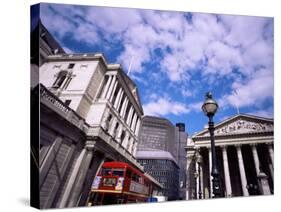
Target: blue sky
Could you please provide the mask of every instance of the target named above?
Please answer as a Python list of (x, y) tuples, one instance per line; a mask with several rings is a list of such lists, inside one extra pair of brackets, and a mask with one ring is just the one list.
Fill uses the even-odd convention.
[(273, 118), (273, 57), (273, 18), (263, 17), (240, 16), (197, 13), (161, 11), (149, 10), (78, 6), (51, 4), (41, 4), (40, 16), (43, 23), (68, 53), (102, 52), (110, 63), (121, 63), (124, 71), (127, 72), (132, 61), (130, 76), (138, 86), (145, 114), (166, 117), (173, 123), (185, 122), (187, 132), (191, 135), (203, 129), (208, 120), (201, 111), (201, 107), (206, 91), (212, 91), (220, 107), (215, 117), (215, 121), (218, 122), (236, 114), (239, 107), (239, 112)]

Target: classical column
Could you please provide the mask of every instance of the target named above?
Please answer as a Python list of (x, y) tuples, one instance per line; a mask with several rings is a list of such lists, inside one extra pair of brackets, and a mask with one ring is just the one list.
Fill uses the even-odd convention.
[(135, 157), (136, 157), (137, 146), (137, 142), (135, 142), (133, 146), (132, 154), (134, 158)]
[(252, 144), (251, 146), (254, 159), (255, 165), (258, 181), (259, 186), (259, 190), (261, 193), (262, 194), (266, 195), (270, 194), (269, 184), (268, 181), (268, 177), (265, 173), (260, 170), (260, 164), (258, 154), (256, 147), (256, 144)]
[(116, 110), (120, 99), (120, 98), (122, 91), (122, 89), (121, 86), (118, 92), (117, 96), (114, 103), (114, 107)]
[(227, 147), (225, 146), (222, 147), (223, 156), (223, 160), (224, 170), (225, 179), (226, 195), (227, 197), (231, 197), (232, 195), (231, 181), (230, 177), (228, 161), (227, 151)]
[(112, 75), (108, 75), (108, 79), (106, 84), (104, 88), (103, 89), (102, 96), (101, 94), (101, 99), (104, 99), (106, 95), (110, 84), (112, 79)]
[(241, 181), (242, 188), (243, 194), (243, 196), (249, 196), (249, 194), (247, 188), (247, 181), (244, 165), (243, 158), (241, 150), (241, 146), (240, 145), (236, 145), (236, 150), (238, 159), (239, 169)]
[(128, 151), (132, 154), (135, 142), (134, 143), (134, 139), (132, 136), (129, 141), (129, 146)]
[(118, 142), (119, 144), (121, 141), (121, 137), (123, 129), (123, 125), (121, 123), (119, 126), (118, 132), (116, 138), (116, 139)]
[(135, 112), (131, 125), (131, 128), (133, 132), (134, 130), (137, 118), (137, 112)]
[(87, 151), (84, 159), (83, 162), (80, 167), (79, 172), (77, 176), (73, 187), (71, 193), (67, 206), (68, 207), (73, 207), (78, 205), (78, 201), (82, 191), (84, 182), (86, 177), (87, 172), (91, 163), (93, 156), (93, 152), (96, 141), (92, 140), (88, 140), (85, 147)]
[(260, 164), (257, 151), (256, 146), (256, 144), (252, 144), (251, 147), (254, 160), (257, 177), (259, 175), (260, 171)]
[(128, 116), (126, 122), (128, 126), (130, 126), (131, 118), (133, 111), (133, 106), (130, 107), (132, 108), (130, 108)]
[(109, 101), (113, 104), (112, 99), (113, 101), (114, 94), (116, 90), (118, 82), (117, 80), (114, 85), (113, 90), (110, 97)]
[(274, 182), (274, 155), (272, 145), (272, 143), (267, 143), (269, 155), (270, 156), (271, 164), (269, 164), (269, 168), (272, 179)]
[(135, 135), (138, 136), (140, 125), (140, 121), (141, 123), (140, 118), (138, 118), (138, 119), (135, 131)]
[(195, 158), (195, 169), (196, 183), (196, 199), (199, 199), (199, 165), (196, 160)]
[(122, 92), (120, 96), (120, 97), (116, 110), (119, 111), (121, 104), (122, 99), (124, 94), (124, 90), (122, 90)]
[(204, 194), (204, 183), (203, 179), (204, 181), (203, 174), (203, 162), (201, 162), (199, 166), (200, 172), (200, 177), (199, 175), (200, 179), (200, 182), (201, 186), (200, 184), (201, 192), (200, 190), (201, 194), (200, 195), (201, 199), (204, 199), (205, 195)]
[(107, 93), (106, 98), (106, 99), (110, 100), (109, 99), (113, 91), (113, 88), (116, 80), (116, 76), (114, 75), (111, 83), (109, 89)]
[(68, 200), (70, 195), (71, 195), (72, 190), (75, 184), (76, 179), (80, 168), (82, 164), (82, 160), (83, 161), (87, 151), (85, 147), (81, 152), (76, 162), (73, 170), (70, 177), (69, 182), (68, 180), (67, 185), (61, 201), (59, 205), (59, 208), (65, 208), (67, 205)]
[(271, 161), (271, 162), (274, 168), (274, 155), (273, 148), (271, 143), (269, 143), (267, 144), (270, 157)]
[(212, 166), (212, 160), (211, 149), (209, 145), (208, 149), (209, 155), (209, 179), (210, 183), (209, 181), (210, 185), (209, 192), (210, 198), (212, 198), (212, 193), (213, 189), (212, 178), (211, 174)]
[(126, 134), (124, 140), (122, 141), (122, 145), (126, 150), (129, 140), (128, 142), (129, 138), (129, 132), (126, 131)]
[(120, 114), (121, 117), (124, 117), (124, 114), (128, 104), (129, 99), (128, 101), (128, 97), (125, 97), (124, 104), (123, 102)]
[(117, 118), (115, 116), (112, 121), (111, 126), (109, 126), (109, 128), (108, 132), (111, 136), (115, 136), (114, 133), (117, 122)]

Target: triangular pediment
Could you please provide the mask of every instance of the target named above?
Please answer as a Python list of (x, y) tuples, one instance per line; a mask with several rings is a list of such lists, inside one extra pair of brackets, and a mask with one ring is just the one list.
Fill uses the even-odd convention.
[[(274, 126), (273, 119), (266, 118), (245, 114), (239, 114), (237, 115), (232, 117), (221, 122), (216, 125), (215, 126), (215, 130), (214, 132), (215, 136), (225, 135), (242, 134), (254, 133), (265, 132), (273, 132)], [(206, 137), (210, 135), (208, 129), (204, 129), (204, 130), (194, 135), (193, 137), (199, 137), (206, 136)]]

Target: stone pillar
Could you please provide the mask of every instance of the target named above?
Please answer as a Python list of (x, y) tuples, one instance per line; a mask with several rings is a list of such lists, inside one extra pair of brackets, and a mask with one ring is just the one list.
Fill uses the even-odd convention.
[(113, 91), (113, 88), (116, 80), (116, 76), (114, 75), (111, 83), (107, 93), (106, 95), (106, 99), (110, 100), (109, 99)]
[(109, 126), (109, 125), (108, 121), (107, 121), (110, 114), (110, 110), (107, 108), (106, 108), (103, 115), (101, 123), (102, 128), (106, 130), (108, 130)]
[(241, 146), (240, 145), (236, 145), (236, 150), (238, 159), (239, 169), (241, 181), (242, 190), (243, 192), (243, 196), (249, 196), (249, 194), (247, 188), (247, 181), (244, 165), (243, 158), (241, 150)]
[(134, 139), (132, 136), (129, 141), (129, 146), (128, 150), (132, 155), (134, 147), (135, 144)]
[(270, 194), (270, 191), (268, 181), (268, 176), (260, 170), (260, 164), (258, 155), (256, 147), (256, 144), (252, 144), (251, 146), (254, 159), (255, 165), (258, 181), (259, 187), (259, 191), (263, 194), (268, 195), (266, 194)]
[(137, 146), (137, 142), (134, 142), (132, 153), (133, 157), (136, 157)]
[(122, 93), (122, 89), (121, 86), (118, 92), (117, 96), (114, 103), (114, 108), (117, 109), (117, 107), (121, 93)]
[(108, 128), (109, 128), (108, 133), (112, 136), (114, 137), (114, 135), (115, 137), (114, 132), (117, 122), (117, 118), (115, 117), (114, 116), (111, 124)]
[(119, 126), (118, 132), (116, 138), (117, 142), (120, 143), (121, 141), (121, 137), (123, 129), (123, 125), (121, 123)]
[(130, 107), (132, 108), (130, 108), (128, 116), (126, 122), (129, 127), (131, 125), (129, 125), (131, 121), (131, 117), (133, 112), (133, 106)]
[(141, 123), (140, 119), (140, 117), (137, 122), (136, 128), (135, 131), (135, 135), (138, 136), (140, 125), (140, 121)]
[(228, 161), (227, 151), (227, 147), (225, 146), (222, 147), (223, 157), (223, 161), (224, 171), (225, 179), (226, 195), (227, 197), (231, 197), (232, 195), (231, 181), (230, 177)]
[(274, 155), (273, 148), (271, 143), (266, 144), (268, 145), (268, 149), (271, 161), (271, 162), (274, 167)]
[(106, 84), (104, 88), (103, 89), (102, 96), (101, 94), (101, 99), (104, 99), (105, 98), (110, 84), (112, 79), (112, 75), (108, 75), (108, 79)]
[(260, 164), (257, 151), (256, 146), (256, 144), (252, 144), (251, 147), (254, 160), (256, 172), (257, 177), (258, 176), (260, 172)]
[(131, 128), (133, 132), (134, 132), (137, 119), (138, 115), (137, 117), (137, 112), (135, 112), (131, 125)]
[(203, 166), (202, 168), (203, 164), (203, 161), (202, 161), (199, 166), (200, 172), (200, 176), (198, 177), (200, 177), (201, 191), (201, 199), (204, 199), (205, 195), (204, 194), (204, 183), (203, 179), (204, 181), (203, 174)]
[(124, 94), (124, 91), (122, 90), (119, 100), (117, 105), (116, 109), (118, 112), (121, 104), (122, 98)]
[(209, 157), (209, 179), (210, 183), (209, 181), (210, 185), (209, 192), (210, 196), (208, 197), (212, 198), (213, 192), (212, 175), (211, 177), (212, 164), (212, 160), (211, 147), (208, 147)]
[(73, 170), (71, 174), (70, 178), (66, 186), (66, 188), (61, 201), (59, 205), (59, 208), (65, 208), (67, 205), (69, 197), (70, 196), (72, 191), (75, 184), (75, 183), (78, 173), (83, 161), (86, 154), (87, 150), (84, 148), (81, 152), (77, 160)]
[(112, 92), (109, 100), (112, 104), (113, 106), (113, 102), (112, 102), (114, 95), (115, 92), (118, 84), (118, 81), (116, 81), (114, 85), (113, 90)]
[(126, 134), (124, 139), (122, 143), (122, 145), (126, 150), (129, 140), (128, 142), (129, 138), (129, 132), (126, 131)]
[(269, 195), (271, 194), (269, 185), (268, 181), (268, 177), (265, 173), (261, 172), (260, 174), (259, 172), (258, 178), (259, 186), (260, 190), (263, 195)]
[(74, 183), (69, 199), (67, 206), (68, 207), (74, 207), (78, 205), (79, 198), (81, 194), (83, 187), (84, 182), (86, 177), (87, 172), (91, 163), (93, 156), (93, 152), (96, 141), (90, 140), (86, 142), (86, 146), (85, 147), (87, 151), (85, 156), (83, 162), (80, 167), (79, 172)]
[(274, 155), (272, 145), (272, 143), (267, 143), (269, 155), (270, 156), (271, 164), (269, 164), (270, 173), (273, 181), (274, 181)]
[(199, 199), (199, 165), (196, 161), (195, 159), (195, 169), (196, 183), (196, 199)]
[(125, 97), (124, 103), (122, 104), (121, 113), (120, 111), (120, 115), (123, 119), (124, 115), (124, 114), (126, 110), (128, 103), (129, 99), (128, 101), (128, 97)]

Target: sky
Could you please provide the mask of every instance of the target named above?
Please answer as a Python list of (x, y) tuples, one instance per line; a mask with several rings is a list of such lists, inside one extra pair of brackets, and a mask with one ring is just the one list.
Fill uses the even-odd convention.
[(274, 105), (274, 56), (273, 17), (260, 17), (180, 12), (118, 8), (54, 4), (40, 4), (40, 17), (42, 22), (67, 53), (91, 53), (102, 52), (109, 63), (119, 63), (137, 85), (145, 115), (151, 115), (167, 118), (174, 124), (181, 122), (185, 123), (187, 133), (191, 136), (195, 133), (203, 130), (208, 120), (201, 110), (205, 97), (206, 92), (211, 91), (215, 100), (218, 102), (219, 108), (214, 118), (216, 124), (240, 112), (264, 117), (273, 118)]

